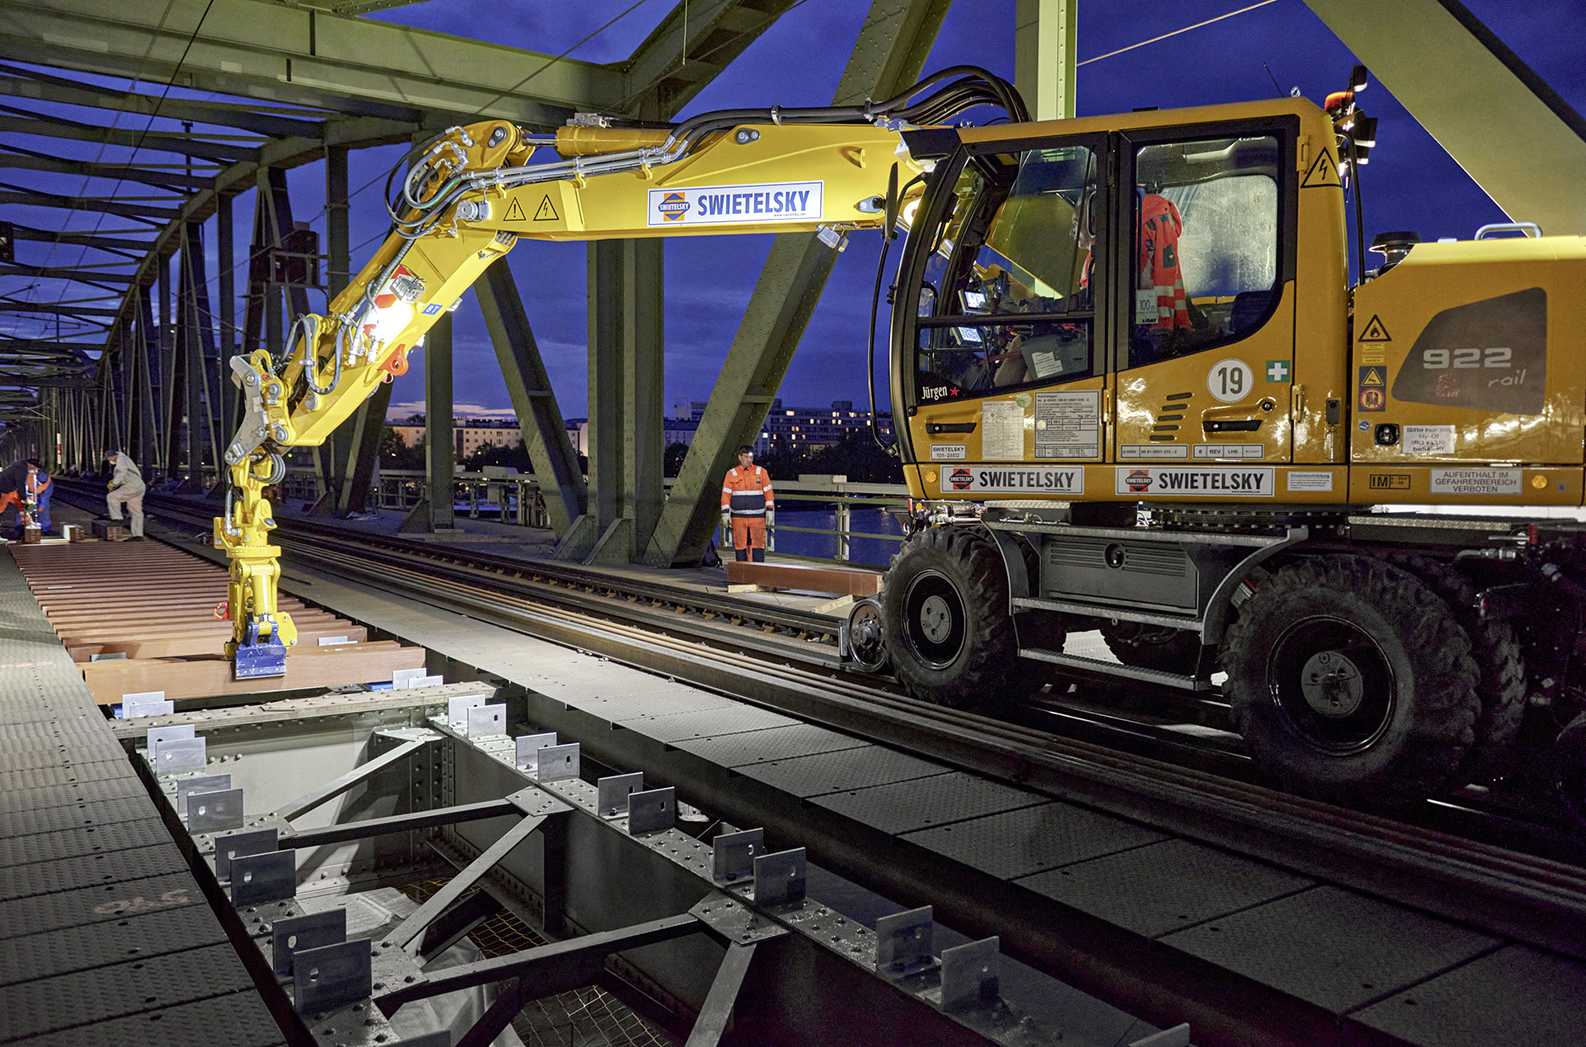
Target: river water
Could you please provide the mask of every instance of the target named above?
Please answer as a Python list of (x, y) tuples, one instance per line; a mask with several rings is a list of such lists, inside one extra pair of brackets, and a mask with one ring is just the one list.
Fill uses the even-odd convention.
[[(809, 528), (834, 532), (837, 526), (837, 513), (832, 510), (778, 506), (773, 554), (821, 558), (836, 558), (839, 540), (835, 533), (813, 533), (789, 528)], [(849, 531), (866, 534), (896, 536), (883, 539), (860, 537), (851, 537), (849, 561), (857, 565), (885, 567), (901, 544), (903, 533), (898, 517), (882, 509), (856, 509), (850, 511)]]

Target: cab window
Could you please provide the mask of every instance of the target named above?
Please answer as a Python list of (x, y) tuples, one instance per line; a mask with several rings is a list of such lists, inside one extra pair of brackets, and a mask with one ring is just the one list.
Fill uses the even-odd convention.
[(1203, 351), (1246, 337), (1263, 324), (1275, 307), (1280, 290), (1278, 259), (1279, 142), (1275, 136), (1255, 136), (1175, 141), (1142, 145), (1133, 151), (1134, 186), (1131, 225), (1133, 279), (1127, 306), (1130, 313), (1128, 365), (1134, 367)]
[(1067, 146), (970, 157), (956, 182), (951, 209), (937, 231), (921, 289), (916, 347), (919, 401), (935, 402), (1081, 378), (1092, 372), (1094, 255), (1097, 216), (1095, 152), (1084, 146)]

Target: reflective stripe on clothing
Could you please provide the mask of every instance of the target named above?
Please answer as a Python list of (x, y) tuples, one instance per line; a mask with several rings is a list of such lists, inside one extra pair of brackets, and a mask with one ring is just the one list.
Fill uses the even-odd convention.
[(767, 510), (774, 508), (774, 496), (769, 475), (761, 466), (752, 466), (747, 470), (737, 467), (730, 469), (725, 476), (722, 490), (721, 509), (730, 512), (735, 516), (763, 516)]
[(1171, 201), (1153, 192), (1145, 196), (1141, 205), (1141, 237), (1139, 246), (1137, 290), (1154, 294), (1154, 308), (1137, 312), (1134, 322), (1160, 329), (1171, 329), (1190, 326), (1185, 289), (1177, 252), (1183, 224), (1179, 211)]

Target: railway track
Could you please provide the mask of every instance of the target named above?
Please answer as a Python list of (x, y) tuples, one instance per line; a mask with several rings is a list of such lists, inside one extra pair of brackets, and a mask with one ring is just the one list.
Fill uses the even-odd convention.
[[(1478, 914), (1481, 927), (1523, 942), (1586, 960), (1586, 863), (1577, 844), (1533, 821), (1511, 803), (1484, 806), (1480, 797), (1446, 799), (1390, 815), (1335, 807), (1265, 788), (1250, 780), (1248, 762), (1226, 736), (1200, 737), (1093, 709), (1091, 696), (1051, 696), (1016, 713), (950, 709), (912, 700), (890, 681), (839, 670), (832, 619), (715, 594), (690, 594), (558, 564), (533, 563), (342, 531), (320, 524), (288, 522), (277, 533), (288, 563), (370, 584), (480, 619), (747, 700), (1069, 801), (1082, 803), (1463, 922)], [(150, 500), (162, 518), (207, 524), (207, 509), (174, 499)]]

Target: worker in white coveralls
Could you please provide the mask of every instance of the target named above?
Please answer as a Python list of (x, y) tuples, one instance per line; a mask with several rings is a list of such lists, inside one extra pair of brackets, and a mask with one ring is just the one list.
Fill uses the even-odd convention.
[(116, 522), (122, 521), (121, 506), (125, 504), (130, 514), (132, 539), (142, 540), (144, 518), (142, 502), (146, 487), (138, 466), (126, 453), (112, 450), (106, 452), (105, 457), (114, 469), (108, 487), (107, 503), (110, 519)]

